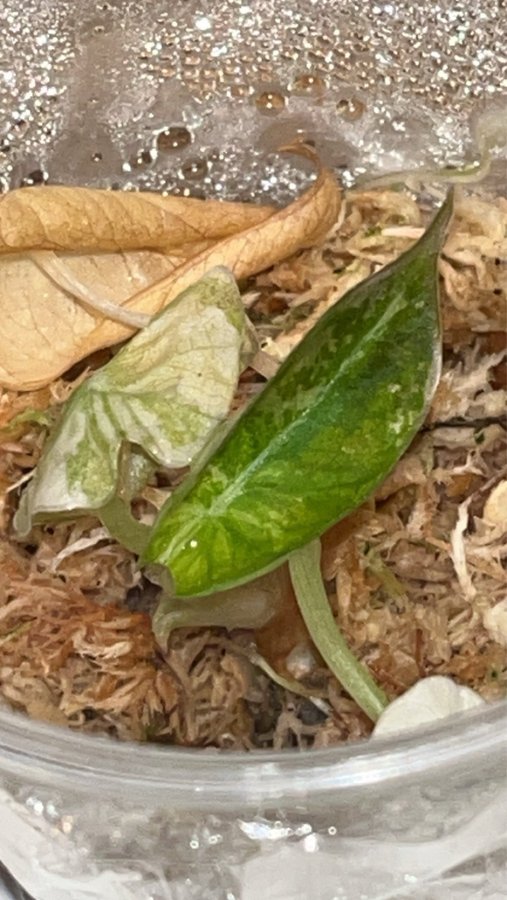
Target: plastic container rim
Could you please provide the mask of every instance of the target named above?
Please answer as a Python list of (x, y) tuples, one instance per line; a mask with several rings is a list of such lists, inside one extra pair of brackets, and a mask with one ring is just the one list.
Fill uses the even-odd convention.
[(31, 783), (51, 785), (59, 790), (98, 791), (103, 795), (138, 797), (153, 804), (169, 798), (173, 804), (196, 805), (267, 801), (283, 797), (286, 802), (308, 794), (367, 789), (398, 779), (428, 775), (447, 766), (472, 768), (489, 759), (507, 758), (507, 700), (446, 719), (445, 723), (412, 731), (406, 735), (353, 743), (311, 751), (259, 751), (244, 752), (178, 748), (153, 744), (124, 743), (103, 737), (88, 735), (29, 719), (23, 714), (0, 708), (0, 772)]

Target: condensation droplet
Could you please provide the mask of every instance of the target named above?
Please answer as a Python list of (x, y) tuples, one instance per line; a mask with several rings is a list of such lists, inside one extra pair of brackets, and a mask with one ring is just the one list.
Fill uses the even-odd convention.
[(176, 74), (177, 71), (175, 67), (165, 66), (159, 69), (159, 73), (162, 78), (167, 79), (173, 78)]
[(191, 179), (200, 179), (207, 173), (208, 167), (207, 162), (204, 160), (196, 158), (187, 162), (182, 166), (181, 171), (184, 178)]
[(158, 133), (156, 141), (158, 150), (164, 152), (176, 150), (189, 145), (192, 140), (192, 134), (188, 129), (182, 126), (172, 126)]
[(184, 79), (184, 83), (188, 86), (196, 85), (200, 85), (201, 79), (201, 74), (199, 70), (194, 68), (184, 67), (183, 72)]
[(21, 186), (29, 186), (40, 185), (46, 183), (48, 179), (48, 174), (45, 170), (41, 169), (35, 169), (26, 176), (21, 182)]
[(238, 99), (250, 96), (253, 92), (253, 88), (246, 84), (242, 83), (237, 83), (229, 86), (228, 91), (229, 95), (233, 98), (238, 98)]
[(240, 76), (242, 71), (241, 66), (234, 60), (226, 60), (223, 64), (222, 69), (224, 76)]
[(281, 93), (273, 91), (265, 91), (255, 97), (255, 104), (262, 112), (273, 113), (277, 113), (284, 109), (286, 103), (286, 99)]
[(344, 98), (339, 101), (337, 105), (338, 112), (343, 118), (349, 121), (355, 121), (361, 118), (367, 108), (364, 103), (356, 97), (348, 98), (349, 99)]
[(215, 90), (217, 86), (217, 83), (215, 79), (202, 79), (200, 82), (200, 87), (204, 95), (205, 94), (212, 95)]
[(102, 153), (98, 152), (94, 152), (96, 153), (93, 153), (91, 158), (93, 162), (101, 162), (103, 158)]
[(209, 18), (205, 16), (198, 16), (195, 20), (195, 24), (197, 29), (202, 32), (208, 31), (212, 28), (212, 24)]
[(139, 151), (135, 154), (129, 159), (129, 164), (131, 168), (136, 169), (142, 168), (151, 164), (156, 158), (156, 151), (152, 151), (145, 149)]
[(29, 127), (29, 122), (23, 118), (19, 118), (14, 121), (12, 125), (12, 130), (17, 134), (15, 135), (19, 138), (24, 136)]
[(319, 74), (303, 73), (296, 77), (293, 83), (293, 88), (294, 92), (302, 94), (309, 94), (320, 95), (325, 91), (326, 85), (325, 81)]

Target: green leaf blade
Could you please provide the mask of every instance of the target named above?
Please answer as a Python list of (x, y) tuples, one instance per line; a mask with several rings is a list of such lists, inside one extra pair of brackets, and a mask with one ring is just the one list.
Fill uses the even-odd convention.
[(351, 291), (317, 323), (242, 417), (207, 463), (178, 489), (161, 512), (145, 555), (146, 560), (168, 566), (178, 596), (198, 596), (239, 584), (269, 569), (362, 503), (394, 466), (422, 423), (440, 370), (440, 333), (437, 282), (438, 254), (453, 207), (449, 199), (419, 242), (395, 262)]

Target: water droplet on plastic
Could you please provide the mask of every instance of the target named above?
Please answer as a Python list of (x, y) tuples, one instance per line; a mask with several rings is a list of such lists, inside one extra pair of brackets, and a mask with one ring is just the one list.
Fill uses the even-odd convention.
[(343, 98), (338, 102), (337, 107), (339, 114), (348, 121), (355, 121), (361, 118), (367, 108), (364, 103), (356, 97), (353, 97), (348, 99)]
[(142, 149), (132, 156), (129, 160), (129, 164), (132, 169), (137, 169), (142, 168), (151, 164), (156, 158), (156, 152), (145, 149)]
[(209, 18), (205, 16), (198, 16), (195, 20), (195, 24), (197, 29), (202, 32), (208, 31), (212, 28), (212, 24)]
[(21, 186), (29, 186), (40, 185), (46, 183), (48, 179), (48, 174), (45, 170), (39, 169), (35, 169), (26, 176), (21, 182)]
[(255, 103), (258, 109), (265, 113), (274, 114), (278, 113), (285, 108), (286, 98), (281, 93), (274, 91), (266, 91), (256, 96)]
[(225, 60), (223, 64), (222, 69), (224, 76), (240, 76), (242, 71), (241, 66), (234, 60)]
[(237, 83), (229, 86), (228, 91), (229, 95), (233, 98), (243, 98), (249, 96), (253, 93), (253, 89), (248, 85), (241, 83)]
[(324, 80), (319, 74), (303, 73), (296, 77), (293, 84), (293, 89), (296, 93), (305, 94), (321, 95), (327, 86)]
[(93, 162), (101, 162), (103, 158), (102, 155), (102, 153), (98, 152), (94, 152), (96, 153), (93, 153), (91, 158)]
[(158, 150), (163, 152), (172, 151), (188, 146), (192, 140), (191, 132), (187, 128), (180, 126), (172, 126), (158, 133), (156, 141)]
[(12, 127), (13, 131), (15, 131), (16, 135), (20, 137), (24, 136), (29, 127), (29, 122), (22, 118), (14, 120)]
[(176, 74), (176, 69), (173, 67), (167, 66), (160, 68), (160, 75), (162, 78), (166, 78), (168, 79), (173, 78)]
[(206, 174), (208, 169), (207, 162), (204, 160), (196, 158), (188, 161), (182, 166), (181, 171), (184, 178), (191, 179), (197, 179), (201, 178)]

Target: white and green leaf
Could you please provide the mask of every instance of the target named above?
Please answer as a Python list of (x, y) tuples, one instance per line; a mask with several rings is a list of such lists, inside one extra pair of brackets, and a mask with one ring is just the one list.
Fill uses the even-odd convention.
[(62, 416), (46, 445), (34, 475), (22, 498), (15, 520), (17, 532), (25, 536), (35, 523), (77, 511), (98, 510), (106, 505), (119, 490), (120, 450), (126, 442), (133, 447), (136, 465), (139, 447), (153, 462), (172, 468), (187, 466), (203, 447), (214, 428), (227, 416), (243, 362), (242, 354), (248, 341), (247, 324), (236, 283), (228, 270), (216, 268), (183, 293), (157, 316), (116, 355), (113, 360), (76, 390), (64, 408)]

